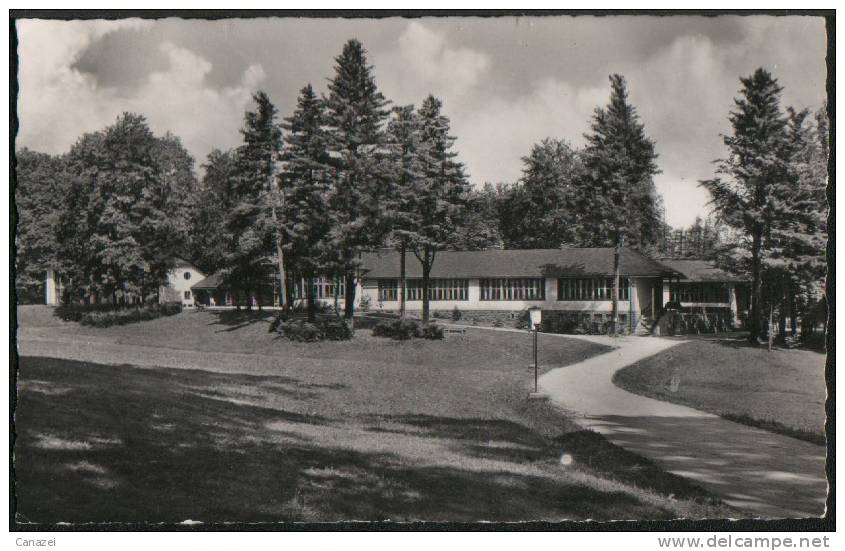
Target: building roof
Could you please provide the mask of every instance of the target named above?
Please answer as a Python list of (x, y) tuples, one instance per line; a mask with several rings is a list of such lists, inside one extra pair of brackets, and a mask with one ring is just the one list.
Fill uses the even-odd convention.
[(200, 290), (217, 289), (221, 285), (223, 278), (221, 272), (217, 272), (208, 276), (191, 286), (191, 290)]
[[(559, 249), (546, 249), (462, 251), (442, 251), (437, 253), (431, 274), (432, 278), (469, 278), (613, 276), (614, 248), (563, 248)], [(624, 276), (656, 276), (676, 277), (680, 275), (669, 267), (657, 262), (634, 250), (623, 248), (620, 253), (620, 273)], [(399, 252), (384, 250), (362, 254), (362, 269), (365, 278), (399, 278)], [(418, 278), (422, 276), (421, 265), (412, 252), (406, 255), (406, 273), (408, 278)]]
[(717, 267), (710, 261), (698, 259), (661, 259), (660, 263), (677, 272), (683, 275), (682, 281), (697, 282), (742, 282), (746, 281), (744, 278), (730, 273)]

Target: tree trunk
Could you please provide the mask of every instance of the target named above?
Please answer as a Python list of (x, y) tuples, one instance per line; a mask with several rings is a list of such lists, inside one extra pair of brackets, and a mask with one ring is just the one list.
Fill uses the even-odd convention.
[(356, 286), (354, 270), (350, 268), (345, 272), (345, 293), (344, 316), (346, 320), (353, 320), (354, 314), (354, 303), (356, 291), (355, 286)]
[(275, 206), (273, 206), (271, 210), (272, 218), (275, 230), (274, 234), (275, 236), (275, 244), (277, 256), (280, 287), (279, 297), (281, 301), (285, 301), (279, 306), (285, 307), (287, 302), (286, 281), (287, 281), (284, 263), (284, 254), (281, 242), (282, 238), (281, 231), (278, 225)]
[(340, 277), (336, 276), (333, 276), (334, 282), (334, 291), (333, 295), (335, 315), (339, 315), (339, 296), (341, 281)]
[(786, 341), (786, 321), (788, 309), (788, 282), (782, 277), (780, 288), (780, 302), (778, 320), (778, 331), (777, 342), (784, 345)]
[(308, 274), (306, 281), (307, 289), (306, 293), (307, 301), (307, 320), (312, 323), (316, 321), (316, 305), (314, 293), (314, 287), (315, 279), (313, 274)]
[(761, 278), (762, 266), (761, 254), (762, 242), (762, 229), (755, 228), (752, 241), (752, 279), (751, 302), (748, 322), (749, 330), (749, 341), (758, 345), (761, 334), (762, 276)]
[(286, 274), (286, 283), (283, 290), (279, 291), (284, 293), (285, 299), (285, 305), (284, 303), (285, 310), (290, 310), (292, 306), (293, 302), (293, 289), (294, 291), (293, 277)]
[(422, 318), (423, 324), (427, 325), (429, 321), (430, 306), (429, 301), (429, 292), (428, 294), (430, 279), (430, 274), (432, 263), (430, 259), (428, 250), (426, 249), (423, 254), (422, 271)]
[(790, 285), (788, 293), (788, 299), (790, 316), (791, 334), (793, 338), (798, 337), (798, 318), (796, 305), (794, 288)]
[(400, 318), (404, 319), (406, 314), (406, 244), (403, 239), (400, 246)]
[(618, 330), (618, 311), (619, 307), (618, 303), (619, 299), (620, 269), (620, 249), (621, 245), (619, 237), (617, 235), (617, 241), (614, 250), (614, 257), (613, 261), (614, 265), (614, 274), (612, 298), (612, 320), (611, 327), (613, 335), (616, 335)]

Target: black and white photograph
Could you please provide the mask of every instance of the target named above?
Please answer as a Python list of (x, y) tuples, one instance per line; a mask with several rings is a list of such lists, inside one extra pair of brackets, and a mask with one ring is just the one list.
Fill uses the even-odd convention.
[(335, 529), (467, 525), (606, 530), (615, 521), (814, 520), (803, 529), (830, 530), (833, 480), (833, 250), (834, 12), (679, 13), (453, 12), (103, 13), (11, 10), (10, 167), (10, 531), (35, 531), (64, 526), (108, 531), (160, 526), (278, 530), (336, 522)]

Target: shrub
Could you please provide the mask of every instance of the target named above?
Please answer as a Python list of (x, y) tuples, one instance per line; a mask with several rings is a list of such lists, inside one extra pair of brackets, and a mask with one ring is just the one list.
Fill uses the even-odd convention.
[(65, 321), (70, 321), (79, 322), (83, 314), (83, 310), (79, 307), (74, 305), (69, 305), (63, 304), (55, 308), (54, 313), (55, 316)]
[(348, 340), (352, 338), (354, 334), (353, 331), (345, 321), (341, 319), (328, 319), (323, 322), (322, 329), (326, 339), (334, 341)]
[(56, 315), (66, 320), (77, 321), (83, 325), (98, 327), (105, 327), (152, 320), (162, 316), (174, 315), (181, 312), (181, 303), (166, 303), (161, 305), (157, 304), (149, 304), (142, 306), (128, 306), (96, 305), (59, 307)]
[(492, 326), (498, 328), (502, 327), (504, 326), (504, 322), (503, 322), (499, 319), (497, 319), (492, 322)]
[(182, 312), (182, 306), (181, 302), (168, 302), (161, 305), (160, 309), (162, 314), (166, 316), (178, 314)]
[(378, 337), (390, 337), (392, 334), (392, 328), (393, 322), (380, 321), (374, 326), (372, 331), (372, 335)]
[[(307, 314), (307, 301), (299, 301), (294, 303), (290, 309), (281, 311), (283, 312), (279, 315), (286, 314)], [(319, 314), (329, 314), (334, 312), (334, 305), (318, 301), (315, 301), (315, 311)]]
[(278, 332), (288, 340), (300, 342), (316, 342), (326, 340), (338, 341), (351, 339), (355, 334), (343, 319), (334, 318), (319, 319), (313, 323), (303, 319), (288, 319), (281, 314), (271, 322), (271, 326), (275, 325)]
[(398, 340), (407, 340), (416, 337), (418, 338), (422, 336), (422, 329), (420, 323), (414, 320), (408, 319), (400, 319), (393, 323), (391, 337)]
[(280, 326), (282, 322), (288, 321), (288, 315), (284, 312), (282, 312), (274, 317), (274, 318), (270, 323), (268, 328), (268, 332), (273, 333), (278, 331)]
[(452, 311), (451, 318), (454, 321), (460, 321), (462, 317), (462, 313), (461, 312), (457, 306), (455, 306)]
[(528, 310), (523, 310), (517, 317), (514, 323), (514, 327), (518, 329), (528, 329), (530, 325), (530, 315)]
[(541, 332), (564, 334), (570, 334), (575, 333), (579, 325), (577, 320), (574, 316), (560, 313), (546, 313), (543, 317), (541, 324)]
[(279, 326), (280, 333), (290, 340), (301, 342), (314, 342), (323, 340), (325, 336), (322, 330), (316, 324), (301, 320), (290, 320), (292, 321), (282, 322)]
[(359, 308), (362, 312), (366, 312), (370, 310), (371, 306), (371, 300), (370, 296), (365, 294), (361, 298)]
[(442, 340), (444, 337), (444, 333), (443, 328), (435, 324), (431, 324), (423, 328), (422, 338), (433, 340)]
[(440, 310), (435, 310), (431, 316), (437, 319), (446, 319), (450, 316), (445, 312)]
[(373, 329), (372, 335), (379, 337), (386, 337), (398, 340), (407, 340), (413, 338), (438, 339), (442, 339), (444, 334), (443, 329), (435, 324), (431, 324), (427, 326), (423, 326), (419, 321), (410, 319), (395, 320), (379, 322)]

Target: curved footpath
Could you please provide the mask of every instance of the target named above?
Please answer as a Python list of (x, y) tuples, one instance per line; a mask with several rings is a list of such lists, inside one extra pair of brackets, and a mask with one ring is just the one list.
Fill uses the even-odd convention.
[(823, 516), (827, 491), (825, 472), (825, 447), (728, 421), (717, 416), (687, 407), (632, 394), (612, 384), (612, 376), (618, 370), (683, 342), (655, 337), (624, 337), (620, 338), (577, 336), (586, 340), (617, 347), (609, 352), (566, 367), (554, 369), (540, 377), (540, 387), (557, 406), (569, 412), (580, 425), (600, 433), (614, 443), (651, 459), (668, 471), (692, 479), (728, 504), (754, 517), (775, 518), (802, 518)]

